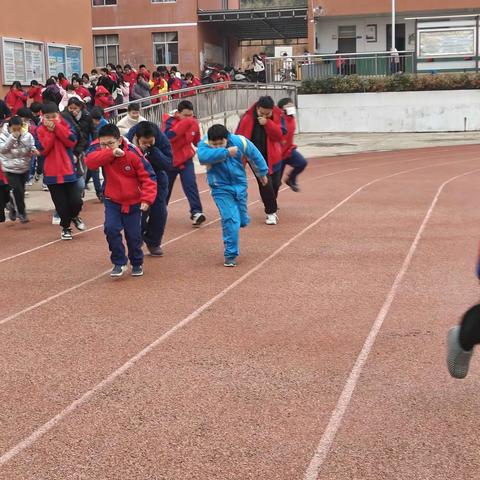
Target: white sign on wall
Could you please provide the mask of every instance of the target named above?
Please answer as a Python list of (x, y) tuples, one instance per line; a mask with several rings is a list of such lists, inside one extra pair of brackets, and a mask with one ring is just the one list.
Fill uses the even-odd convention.
[(428, 30), (420, 31), (418, 37), (418, 50), (420, 58), (440, 56), (474, 56), (476, 53), (475, 43), (476, 45), (476, 37), (475, 28), (471, 27), (472, 28), (451, 29), (446, 28), (442, 29)]

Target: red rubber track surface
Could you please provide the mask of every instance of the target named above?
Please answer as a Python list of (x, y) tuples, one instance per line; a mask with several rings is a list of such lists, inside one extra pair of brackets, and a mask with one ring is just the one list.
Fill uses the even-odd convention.
[[(478, 451), (478, 359), (473, 359), (470, 376), (463, 382), (451, 380), (445, 366), (445, 332), (479, 296), (474, 274), (478, 240), (479, 146), (464, 146), (369, 154), (313, 160), (301, 179), (302, 193), (280, 192), (280, 224), (266, 227), (255, 181), (249, 182), (252, 224), (241, 232), (241, 252), (238, 269), (223, 269), (222, 242), (217, 212), (208, 192), (201, 195), (208, 221), (215, 221), (197, 230), (191, 229), (187, 204), (178, 188), (169, 211), (164, 258), (146, 258), (144, 277), (112, 280), (105, 273), (110, 267), (107, 247), (101, 227), (76, 236), (72, 242), (54, 242), (60, 229), (49, 224), (49, 214), (34, 215), (30, 225), (7, 224), (0, 227), (0, 285), (4, 294), (0, 309), (0, 479), (222, 479), (476, 479), (480, 466)], [(439, 195), (400, 282), (393, 290), (392, 302), (343, 411), (338, 407), (355, 363), (437, 194)], [(102, 205), (88, 202), (82, 215), (89, 228), (102, 224)], [(322, 460), (314, 456), (322, 441)], [(199, 176), (200, 190), (206, 189), (205, 179)], [(329, 430), (333, 417), (337, 427)]]

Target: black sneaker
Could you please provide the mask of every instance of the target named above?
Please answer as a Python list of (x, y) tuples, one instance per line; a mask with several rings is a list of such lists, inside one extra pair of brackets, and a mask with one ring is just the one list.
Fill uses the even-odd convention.
[(62, 231), (61, 236), (61, 240), (73, 240), (72, 230), (69, 228), (63, 228)]
[(9, 221), (15, 222), (17, 218), (17, 215), (15, 207), (12, 202), (10, 202), (7, 204), (8, 214), (8, 218), (11, 220)]
[(73, 217), (72, 221), (76, 228), (80, 231), (84, 231), (86, 230), (86, 226), (82, 219), (78, 216), (74, 218)]
[(29, 219), (26, 214), (23, 215), (19, 214), (18, 217), (21, 223), (24, 224), (29, 223), (30, 220)]
[(110, 274), (111, 277), (121, 277), (127, 270), (127, 266), (125, 265), (114, 265), (114, 266)]
[(143, 276), (144, 275), (143, 266), (141, 265), (137, 266), (132, 266), (131, 275), (135, 277)]
[(151, 256), (158, 257), (162, 257), (164, 254), (163, 249), (159, 246), (155, 246), (157, 247), (147, 245), (147, 248)]
[(297, 184), (293, 182), (289, 179), (287, 179), (285, 183), (286, 183), (286, 185), (290, 187), (292, 191), (297, 192), (301, 191)]
[(230, 267), (230, 268), (238, 266), (235, 259), (229, 258), (226, 257), (224, 261), (224, 266), (226, 267)]
[(192, 221), (192, 225), (195, 227), (198, 227), (207, 220), (204, 214), (200, 212), (197, 213), (193, 214), (191, 217)]

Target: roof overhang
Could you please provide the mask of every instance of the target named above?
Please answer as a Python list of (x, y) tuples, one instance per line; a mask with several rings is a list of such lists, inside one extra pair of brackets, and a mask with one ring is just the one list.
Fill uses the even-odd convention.
[(215, 24), (227, 33), (241, 40), (282, 39), (304, 38), (308, 37), (308, 28), (307, 23), (308, 11), (306, 7), (297, 7), (293, 8), (264, 9), (252, 10), (242, 10), (198, 11), (198, 23)]

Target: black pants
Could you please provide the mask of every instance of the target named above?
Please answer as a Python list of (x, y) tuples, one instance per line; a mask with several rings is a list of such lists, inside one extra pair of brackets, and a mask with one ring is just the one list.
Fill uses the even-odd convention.
[(281, 169), (278, 171), (268, 175), (268, 184), (265, 186), (262, 185), (258, 177), (256, 177), (258, 182), (260, 195), (265, 208), (266, 215), (276, 213), (278, 209), (277, 202), (277, 198), (279, 189), (281, 185), (282, 171)]
[(5, 222), (6, 218), (5, 217), (5, 207), (9, 200), (9, 186), (7, 185), (0, 185), (0, 223), (1, 223)]
[(55, 206), (57, 212), (61, 220), (60, 225), (64, 228), (69, 228), (71, 224), (71, 220), (79, 215), (83, 205), (81, 190), (78, 187), (77, 182), (68, 182), (70, 183), (48, 185), (52, 200)]
[(26, 212), (25, 201), (25, 185), (28, 180), (29, 172), (20, 174), (12, 173), (6, 173), (7, 178), (11, 189), (11, 197), (17, 212), (21, 216), (25, 216)]
[(460, 332), (459, 339), (461, 347), (466, 351), (471, 350), (475, 345), (480, 344), (480, 305), (476, 305), (465, 313), (462, 319)]

